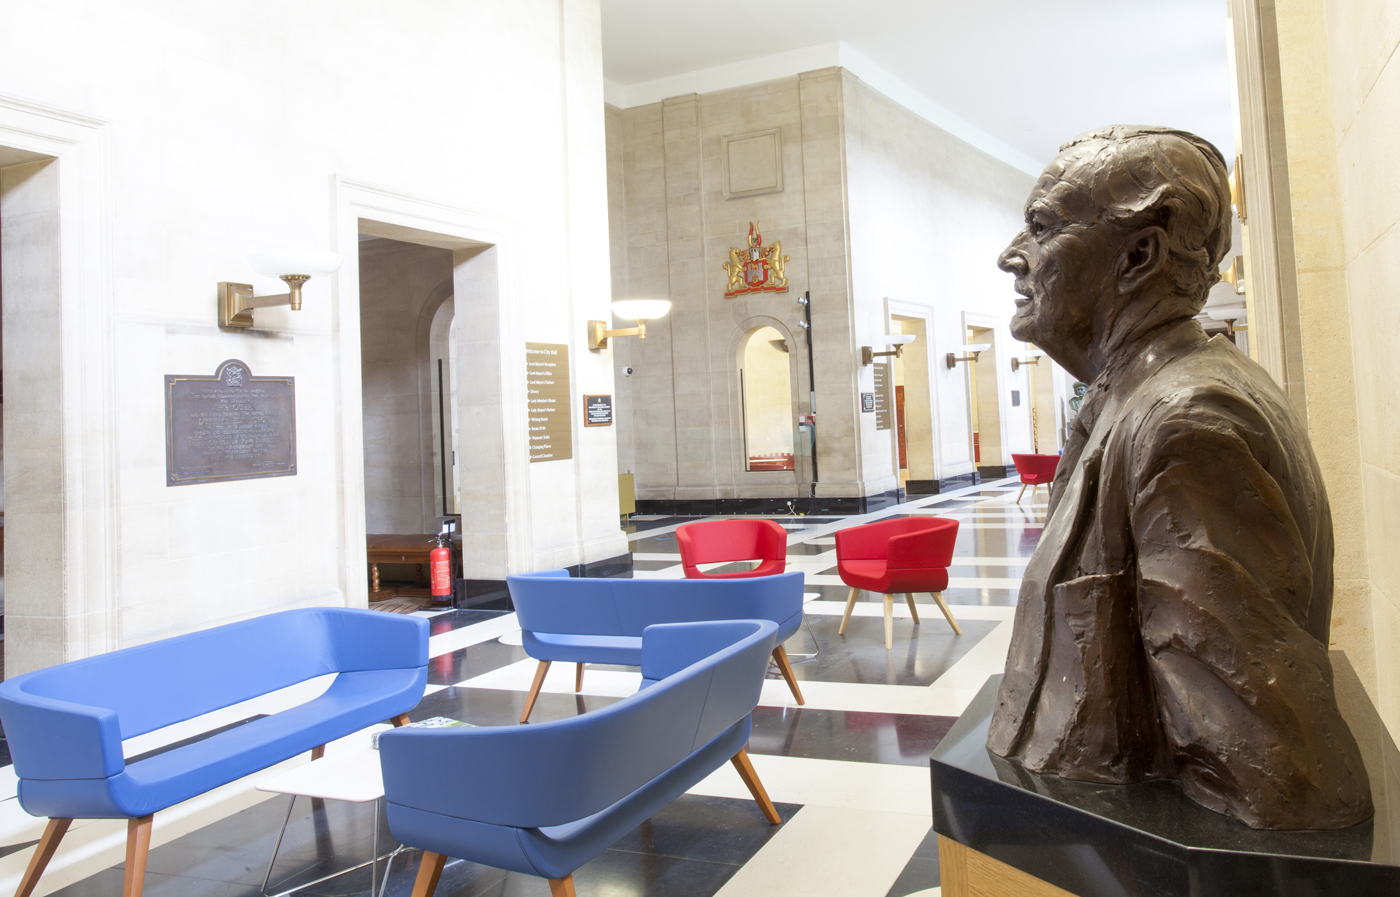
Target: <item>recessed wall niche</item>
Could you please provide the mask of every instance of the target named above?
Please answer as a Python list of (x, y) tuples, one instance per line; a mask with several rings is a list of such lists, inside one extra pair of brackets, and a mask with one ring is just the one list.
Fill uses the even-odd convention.
[(725, 198), (729, 199), (781, 192), (783, 188), (781, 132), (779, 128), (722, 137), (722, 156), (724, 165)]

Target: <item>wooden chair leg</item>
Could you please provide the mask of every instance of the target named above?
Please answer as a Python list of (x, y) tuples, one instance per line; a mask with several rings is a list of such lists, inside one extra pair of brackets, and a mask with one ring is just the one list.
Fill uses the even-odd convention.
[(123, 897), (141, 897), (146, 869), (153, 818), (152, 814), (142, 817), (130, 819), (128, 823), (128, 833), (123, 890)]
[(520, 719), (521, 724), (527, 722), (535, 704), (552, 661), (542, 661), (539, 664)]
[(887, 593), (883, 595), (885, 634), (885, 642), (887, 650), (892, 650), (893, 634), (893, 594)]
[[(1027, 484), (1023, 483), (1018, 494), (1016, 501), (1016, 503), (1020, 503), (1026, 489)], [(1034, 491), (1033, 493), (1033, 502), (1034, 500)]]
[(742, 749), (731, 758), (732, 763), (768, 821), (774, 825), (780, 824), (782, 820), (762, 784), (748, 757), (745, 749)]
[(410, 720), (408, 713), (403, 713), (392, 718), (391, 723), (396, 727), (401, 727), (408, 724)]
[(444, 855), (428, 851), (424, 851), (412, 892), (410, 897), (432, 897), (442, 873), (446, 858)]
[(913, 623), (916, 625), (920, 624), (920, 620), (912, 593), (905, 593), (906, 600), (913, 619)]
[(838, 635), (844, 635), (859, 594), (859, 589), (851, 586), (843, 617), (838, 631)]
[(551, 897), (576, 897), (576, 892), (571, 874), (561, 879), (550, 879), (549, 883), (551, 891)]
[(325, 753), (325, 744), (312, 749), (311, 754), (311, 760), (315, 761), (323, 758)]
[(576, 685), (575, 689), (576, 693), (580, 693), (582, 690), (585, 663), (576, 663)]
[(957, 635), (962, 635), (962, 630), (954, 618), (941, 592), (933, 592), (932, 595), (949, 623)]
[(779, 644), (774, 648), (772, 655), (777, 664), (782, 675), (799, 705), (804, 705), (805, 701), (800, 689), (783, 645)]
[(56, 849), (72, 822), (71, 818), (50, 818), (16, 892), (15, 897), (30, 897), (47, 865), (55, 853)]

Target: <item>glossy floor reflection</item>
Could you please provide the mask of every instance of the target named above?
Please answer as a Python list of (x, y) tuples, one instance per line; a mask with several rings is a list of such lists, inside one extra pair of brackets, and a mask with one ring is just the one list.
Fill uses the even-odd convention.
[[(768, 824), (752, 801), (687, 794), (655, 815), (574, 874), (579, 897), (654, 894), (701, 897), (713, 894), (783, 828)], [(258, 897), (277, 831), (286, 810), (286, 800), (276, 797), (150, 851), (145, 892), (150, 897)], [(371, 859), (374, 805), (300, 798), (281, 846), (269, 891), (275, 894)], [(480, 897), (504, 895), (549, 895), (546, 880), (456, 860), (447, 865), (437, 892), (444, 897)], [(298, 891), (308, 897), (346, 897), (369, 894), (371, 870), (367, 867)], [(117, 866), (54, 893), (59, 897), (107, 897), (121, 892), (124, 866)], [(409, 895), (422, 853), (408, 850), (393, 860), (386, 894), (401, 897)], [(785, 823), (801, 809), (798, 805), (778, 803), (777, 808)], [(388, 851), (387, 823), (381, 815), (381, 852)]]

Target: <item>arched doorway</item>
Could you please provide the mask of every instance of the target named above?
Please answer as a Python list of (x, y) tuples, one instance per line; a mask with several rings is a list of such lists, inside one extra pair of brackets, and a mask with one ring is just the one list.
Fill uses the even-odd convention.
[(745, 469), (749, 471), (795, 470), (794, 443), (795, 410), (793, 402), (790, 348), (785, 336), (771, 325), (754, 329), (747, 335), (739, 354), (740, 387), (742, 398)]

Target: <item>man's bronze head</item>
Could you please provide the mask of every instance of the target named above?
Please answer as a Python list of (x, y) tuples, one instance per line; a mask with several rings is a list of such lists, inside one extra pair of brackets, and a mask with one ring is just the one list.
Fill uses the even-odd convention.
[(998, 259), (1000, 268), (1016, 275), (1017, 309), (1010, 326), (1015, 338), (1035, 343), (1081, 380), (1092, 380), (1115, 348), (1136, 332), (1200, 312), (1231, 242), (1231, 214), (1226, 160), (1212, 144), (1190, 133), (1161, 127), (1114, 126), (1085, 133), (1064, 145), (1038, 181), (1025, 206), (1026, 225)]

